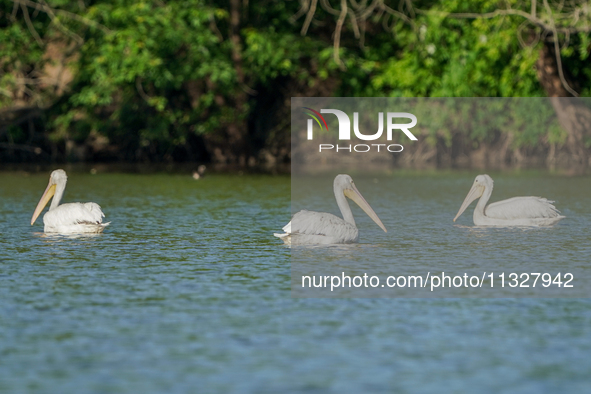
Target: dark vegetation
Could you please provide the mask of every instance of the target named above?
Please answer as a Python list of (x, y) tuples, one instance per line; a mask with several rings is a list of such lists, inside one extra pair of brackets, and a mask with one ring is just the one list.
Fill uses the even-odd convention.
[[(292, 96), (518, 97), (569, 97), (590, 95), (591, 1), (514, 1), (464, 0), (426, 1), (404, 0), (303, 0), (297, 1), (107, 0), (1, 0), (0, 5), (0, 161), (5, 162), (212, 162), (242, 167), (270, 167), (290, 162), (289, 105)], [(445, 137), (424, 140), (437, 154), (427, 155), (437, 165), (454, 165), (454, 151), (467, 155), (474, 145), (498, 144), (511, 162), (529, 154), (544, 158), (568, 157), (564, 165), (589, 166), (591, 147), (591, 111), (581, 100), (555, 101), (552, 108), (558, 113), (562, 132), (553, 127), (513, 129), (508, 137), (504, 128), (475, 130), (457, 129), (450, 125)]]

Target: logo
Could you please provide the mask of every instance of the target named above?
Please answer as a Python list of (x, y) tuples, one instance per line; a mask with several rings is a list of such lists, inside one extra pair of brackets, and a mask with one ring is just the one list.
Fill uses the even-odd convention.
[[(307, 119), (307, 140), (313, 140), (313, 134), (314, 123), (314, 119), (322, 131), (329, 132), (327, 123), (322, 114), (332, 114), (336, 116), (338, 123), (338, 138), (342, 141), (351, 141), (351, 122), (349, 116), (343, 111), (335, 109), (321, 109), (320, 112), (308, 107), (302, 107), (305, 113), (313, 119)], [(405, 136), (411, 140), (416, 141), (417, 139), (409, 129), (413, 127), (417, 124), (417, 119), (413, 114), (402, 112), (388, 112), (386, 115), (386, 139), (392, 142), (395, 130), (399, 130), (403, 132)], [(385, 147), (384, 151), (395, 153), (402, 152), (403, 146), (399, 144), (367, 144), (347, 145), (343, 146), (330, 144), (319, 144), (319, 151), (328, 150), (355, 152), (369, 152), (374, 147), (379, 153), (381, 148)], [(363, 134), (359, 128), (359, 112), (353, 112), (353, 132), (356, 138), (365, 141), (373, 141), (382, 137), (384, 130), (384, 112), (378, 112), (378, 130), (373, 134)], [(400, 119), (402, 118), (410, 119), (410, 123), (394, 123), (394, 119)]]
[[(312, 117), (317, 122), (321, 129), (322, 131), (322, 125), (319, 120), (318, 118), (322, 119), (322, 121), (325, 127), (326, 127), (326, 131), (328, 131), (328, 127), (326, 122), (324, 118), (321, 114), (314, 110), (308, 107), (302, 107), (307, 110), (309, 111), (305, 111), (308, 115)], [(311, 119), (309, 119), (308, 122), (308, 140), (311, 140), (313, 131), (312, 130), (312, 126)]]

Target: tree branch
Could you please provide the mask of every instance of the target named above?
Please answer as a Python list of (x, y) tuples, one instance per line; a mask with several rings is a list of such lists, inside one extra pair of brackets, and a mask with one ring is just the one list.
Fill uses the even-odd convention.
[(318, 0), (312, 0), (309, 8), (307, 12), (306, 18), (302, 27), (301, 34), (302, 35), (306, 35), (309, 27), (311, 23), (316, 10)]
[(570, 87), (564, 76), (560, 52), (560, 48), (558, 35), (556, 29), (552, 15), (552, 11), (547, 1), (548, 0), (543, 0), (544, 6), (547, 12), (550, 17), (550, 21), (552, 29), (554, 36), (554, 44), (555, 54), (559, 76), (562, 84), (565, 89), (571, 94), (575, 97), (579, 96), (577, 92)]
[[(83, 17), (75, 13), (60, 9), (54, 9), (50, 7), (46, 4), (41, 4), (34, 1), (28, 0), (10, 0), (17, 4), (24, 5), (35, 9), (44, 12), (49, 15), (53, 22), (65, 29), (61, 24), (57, 18), (56, 14), (65, 16), (71, 19), (75, 20), (88, 26), (96, 28), (102, 31), (107, 34), (114, 32), (105, 26), (99, 23)], [(81, 40), (83, 39), (79, 36), (75, 35)], [(71, 32), (68, 34), (76, 34)]]
[(345, 65), (340, 59), (339, 52), (341, 33), (344, 22), (347, 15), (347, 0), (341, 0), (341, 11), (336, 25), (334, 41), (334, 59), (341, 69), (341, 70), (345, 70)]
[(24, 18), (27, 25), (31, 34), (35, 39), (40, 47), (44, 47), (44, 43), (43, 41), (34, 27), (30, 18), (27, 7), (24, 4), (20, 3), (21, 8), (23, 12)]
[(435, 15), (453, 18), (464, 19), (491, 19), (500, 16), (505, 16), (509, 15), (522, 17), (528, 20), (537, 26), (547, 31), (552, 31), (554, 30), (559, 33), (572, 33), (570, 34), (591, 32), (591, 25), (576, 27), (562, 27), (558, 28), (547, 23), (543, 20), (529, 13), (515, 9), (507, 9), (497, 10), (487, 13), (452, 13), (441, 11), (439, 11), (416, 9), (417, 13), (425, 15)]

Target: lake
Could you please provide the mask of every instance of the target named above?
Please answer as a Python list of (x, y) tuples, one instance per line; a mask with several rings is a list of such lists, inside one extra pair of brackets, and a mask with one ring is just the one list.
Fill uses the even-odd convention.
[[(591, 391), (591, 301), (587, 298), (342, 298), (293, 298), (291, 288), (290, 250), (272, 235), (290, 220), (292, 190), (289, 177), (210, 175), (196, 182), (189, 175), (163, 174), (70, 173), (64, 201), (99, 202), (111, 224), (102, 235), (87, 237), (44, 237), (41, 217), (30, 227), (31, 215), (48, 181), (49, 173), (0, 172), (0, 391), (11, 393), (119, 393), (156, 392), (285, 393), (497, 392), (526, 393)], [(352, 208), (360, 230), (360, 244), (351, 248), (384, 272), (415, 261), (426, 266), (436, 255), (438, 264), (457, 264), (463, 270), (473, 249), (501, 263), (503, 248), (523, 271), (533, 270), (542, 253), (560, 247), (541, 264), (574, 260), (582, 270), (588, 265), (591, 238), (589, 234), (590, 178), (531, 173), (491, 174), (496, 183), (491, 202), (516, 195), (540, 195), (553, 199), (566, 218), (555, 228), (536, 231), (473, 230), (470, 207), (454, 226), (452, 220), (477, 173), (435, 172), (402, 172), (374, 178), (353, 176), (359, 189), (385, 223), (389, 233), (383, 233), (359, 208)], [(332, 177), (315, 177), (313, 188), (319, 195), (293, 189), (294, 207), (338, 212), (332, 191)], [(338, 248), (311, 249), (323, 260), (332, 261)], [(475, 262), (487, 262), (482, 255)], [(459, 244), (465, 248), (452, 253)]]
[[(293, 246), (292, 251), (294, 296), (311, 297), (394, 297), (398, 296), (415, 297), (591, 297), (591, 237), (588, 230), (591, 219), (591, 179), (585, 176), (567, 177), (527, 171), (510, 175), (493, 174), (494, 188), (489, 203), (517, 196), (540, 196), (549, 198), (566, 218), (554, 226), (501, 228), (474, 227), (472, 216), (476, 201), (453, 223), (453, 219), (473, 183), (476, 172), (402, 172), (385, 175), (362, 173), (353, 177), (356, 186), (380, 218), (389, 232), (382, 231), (355, 203), (350, 203), (359, 231), (359, 244), (324, 247)], [(332, 186), (334, 175), (328, 176), (297, 176), (293, 178), (292, 212), (304, 209), (328, 212), (341, 216), (336, 204)], [(367, 278), (360, 287), (351, 286), (335, 288), (311, 288), (308, 280), (302, 289), (302, 276), (319, 278), (327, 276), (343, 278), (343, 274), (349, 277), (376, 276), (375, 287), (370, 286)], [(421, 276), (426, 287), (417, 289), (386, 285), (387, 276), (397, 277)], [(442, 271), (449, 278), (457, 277), (457, 287), (443, 287), (430, 287), (427, 274), (442, 277)], [(471, 286), (463, 277), (465, 272), (474, 277)]]

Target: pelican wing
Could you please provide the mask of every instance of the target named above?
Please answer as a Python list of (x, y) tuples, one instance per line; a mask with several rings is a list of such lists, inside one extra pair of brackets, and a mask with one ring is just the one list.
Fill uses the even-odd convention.
[(303, 210), (294, 215), (289, 223), (283, 227), (285, 234), (273, 234), (276, 236), (283, 239), (287, 237), (295, 236), (301, 239), (298, 243), (340, 243), (355, 242), (358, 237), (358, 229), (354, 226), (346, 222), (342, 219), (332, 214), (328, 213)]
[(553, 204), (555, 202), (539, 197), (515, 197), (508, 199), (493, 203), (489, 205), (485, 208), (485, 215), (488, 217), (498, 219), (520, 219), (529, 218), (556, 218), (561, 217), (560, 213)]
[(329, 213), (302, 210), (294, 215), (291, 221), (291, 233), (296, 234), (294, 233), (309, 235), (339, 236), (345, 231), (349, 231), (355, 227), (346, 222), (341, 218)]
[(90, 202), (88, 203), (71, 203), (63, 204), (54, 209), (48, 211), (44, 216), (44, 222), (46, 231), (59, 232), (101, 232), (109, 223), (102, 224), (103, 217), (105, 216), (98, 204)]

